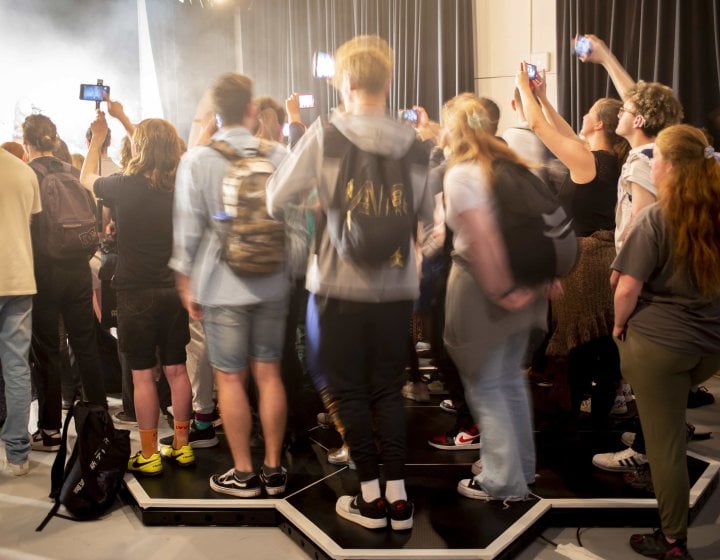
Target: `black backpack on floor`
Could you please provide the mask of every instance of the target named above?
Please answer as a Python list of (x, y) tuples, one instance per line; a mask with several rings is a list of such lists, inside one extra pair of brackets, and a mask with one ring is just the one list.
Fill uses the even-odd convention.
[[(51, 471), (51, 491), (50, 496), (55, 502), (51, 510), (36, 530), (41, 531), (54, 515), (69, 519), (82, 521), (97, 519), (107, 512), (114, 503), (122, 482), (130, 455), (130, 431), (115, 429), (111, 417), (104, 406), (86, 402), (76, 402), (68, 412), (63, 428), (61, 445)], [(70, 458), (66, 464), (68, 430), (70, 421), (74, 416), (75, 420), (77, 439)], [(62, 504), (72, 517), (57, 514), (58, 510)]]

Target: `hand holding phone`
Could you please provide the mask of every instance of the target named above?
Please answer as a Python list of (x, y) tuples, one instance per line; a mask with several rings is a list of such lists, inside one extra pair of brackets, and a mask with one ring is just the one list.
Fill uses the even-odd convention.
[(589, 38), (581, 34), (578, 34), (575, 41), (575, 55), (581, 58), (588, 56), (592, 50), (592, 46)]

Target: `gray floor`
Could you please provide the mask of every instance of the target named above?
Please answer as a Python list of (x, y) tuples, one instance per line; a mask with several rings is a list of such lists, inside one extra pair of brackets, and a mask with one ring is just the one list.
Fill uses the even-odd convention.
[[(101, 521), (80, 523), (54, 518), (42, 533), (36, 533), (35, 529), (49, 509), (49, 472), (54, 454), (31, 452), (31, 473), (24, 477), (0, 476), (0, 559), (25, 560), (55, 559), (82, 560), (152, 560), (177, 558), (222, 560), (231, 558), (304, 560), (308, 558), (293, 542), (277, 528), (169, 527), (144, 527), (129, 506), (119, 507)], [(690, 528), (689, 541), (692, 554), (696, 560), (720, 560), (720, 490), (716, 490)], [(580, 538), (584, 547), (598, 557), (607, 560), (629, 560), (641, 558), (632, 551), (627, 543), (630, 534), (646, 528), (581, 528)], [(691, 450), (715, 460), (720, 460), (720, 402), (712, 405), (688, 411), (688, 421), (717, 433), (711, 440), (690, 443)], [(565, 556), (556, 551), (554, 546), (539, 537), (518, 556), (517, 560), (560, 560), (585, 556)], [(558, 544), (577, 543), (577, 527), (547, 529), (542, 537)], [(720, 401), (720, 377), (714, 377), (705, 384)], [(134, 445), (138, 446), (134, 432)]]

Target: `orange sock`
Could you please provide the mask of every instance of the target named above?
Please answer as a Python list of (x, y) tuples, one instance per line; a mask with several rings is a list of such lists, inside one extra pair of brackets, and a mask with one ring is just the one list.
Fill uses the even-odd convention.
[(141, 444), (141, 451), (144, 458), (150, 458), (153, 454), (157, 453), (157, 443), (158, 433), (157, 428), (153, 429), (139, 429), (140, 440)]
[(174, 449), (179, 449), (184, 446), (188, 444), (189, 433), (188, 433), (190, 421), (186, 420), (187, 421), (174, 421), (174, 438), (173, 445)]

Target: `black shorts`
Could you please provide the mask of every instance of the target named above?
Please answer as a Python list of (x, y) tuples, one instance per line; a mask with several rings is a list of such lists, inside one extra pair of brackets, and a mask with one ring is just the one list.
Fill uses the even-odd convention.
[(152, 369), (156, 364), (159, 356), (162, 365), (184, 364), (186, 360), (186, 346), (190, 339), (188, 313), (183, 307), (177, 291), (174, 287), (137, 290), (118, 290), (117, 296), (118, 337), (120, 350), (126, 354), (131, 368), (135, 370)]

